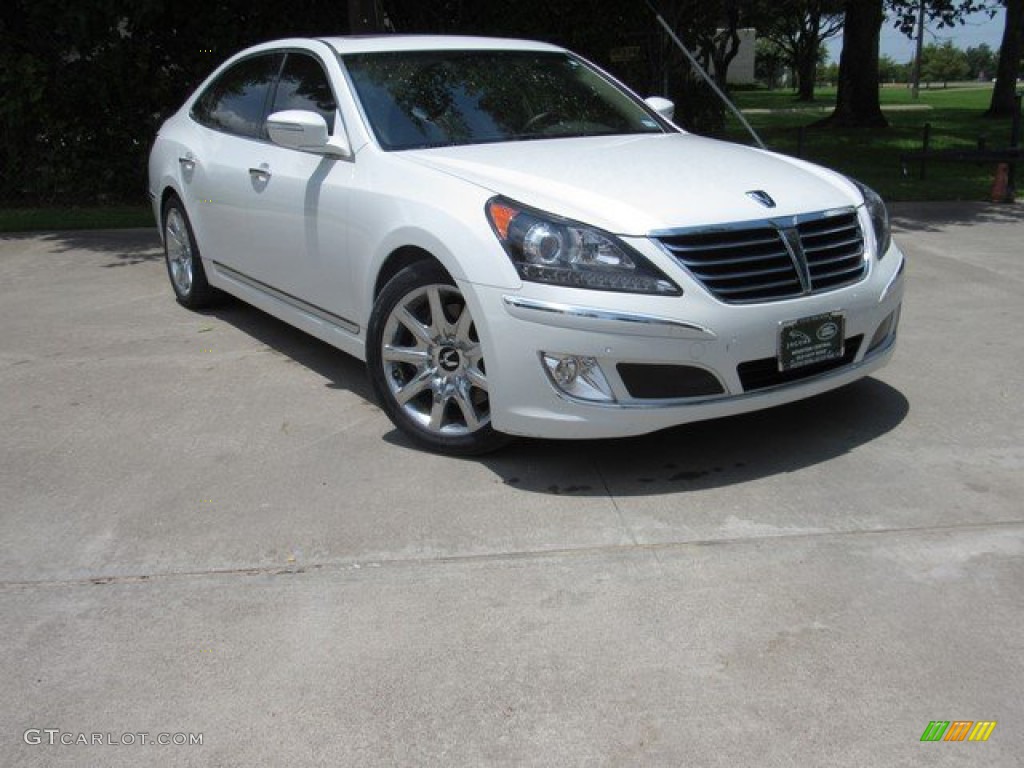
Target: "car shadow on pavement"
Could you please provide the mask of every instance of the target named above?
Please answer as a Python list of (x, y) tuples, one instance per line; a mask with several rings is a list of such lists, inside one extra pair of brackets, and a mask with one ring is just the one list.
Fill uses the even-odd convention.
[[(659, 495), (723, 487), (795, 471), (837, 458), (894, 430), (909, 414), (909, 403), (902, 393), (878, 379), (868, 378), (838, 390), (803, 401), (750, 414), (690, 424), (639, 437), (606, 440), (564, 441), (520, 438), (496, 454), (468, 459), (489, 468), (508, 487), (532, 493), (583, 496)], [(226, 297), (218, 306), (203, 313), (229, 324), (291, 360), (323, 376), (330, 388), (349, 391), (375, 404), (363, 362), (239, 300)], [(395, 428), (384, 433), (382, 440), (415, 453), (421, 450)]]
[[(900, 392), (877, 379), (869, 378), (836, 391), (793, 404), (751, 414), (686, 425), (645, 436), (613, 440), (569, 441), (519, 439), (497, 454), (473, 459), (494, 472), (508, 487), (541, 494), (587, 496), (668, 494), (722, 487), (794, 471), (834, 459), (895, 429), (909, 413), (909, 403)], [(227, 295), (216, 307), (202, 312), (240, 330), (295, 363), (320, 374), (329, 388), (349, 391), (371, 403), (376, 403), (362, 362), (257, 309)], [(162, 260), (163, 254), (156, 234), (145, 230), (63, 232), (45, 236), (62, 251), (84, 249), (109, 255), (113, 260), (101, 266), (110, 267)], [(381, 438), (389, 443), (418, 451), (400, 431), (392, 429)]]
[(310, 369), (325, 379), (327, 388), (350, 391), (370, 402), (375, 402), (367, 379), (365, 366), (362, 362), (330, 345), (272, 316), (233, 297), (225, 295), (210, 309), (201, 310), (201, 314), (213, 317), (230, 325), (282, 355), (286, 359)]
[(597, 496), (641, 496), (704, 490), (743, 483), (770, 476), (788, 473), (835, 459), (894, 430), (909, 413), (909, 401), (896, 389), (877, 379), (869, 378), (814, 398), (760, 412), (680, 426), (644, 437), (578, 442), (519, 440), (501, 453), (481, 459), (508, 486), (531, 492), (556, 495)]

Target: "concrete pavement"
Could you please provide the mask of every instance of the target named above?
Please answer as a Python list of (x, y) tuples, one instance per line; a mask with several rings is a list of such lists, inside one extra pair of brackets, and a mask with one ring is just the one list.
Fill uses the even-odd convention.
[[(0, 649), (6, 695), (0, 705), (0, 763), (21, 766), (248, 765), (498, 765), (1015, 766), (1024, 752), (1024, 404), (1024, 268), (1021, 207), (931, 204), (897, 206), (898, 238), (911, 260), (900, 347), (892, 364), (875, 378), (795, 406), (624, 441), (577, 443), (522, 441), (495, 457), (459, 462), (412, 449), (372, 403), (362, 364), (238, 302), (198, 315), (173, 302), (154, 232), (133, 231), (0, 237)], [(920, 743), (932, 720), (998, 720), (987, 743)], [(141, 735), (201, 735), (202, 745), (141, 745)]]

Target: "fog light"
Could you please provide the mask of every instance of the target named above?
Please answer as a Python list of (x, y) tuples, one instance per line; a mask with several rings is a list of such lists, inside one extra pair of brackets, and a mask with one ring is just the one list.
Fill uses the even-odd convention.
[(596, 359), (592, 357), (551, 353), (541, 353), (542, 361), (550, 379), (556, 388), (567, 395), (577, 399), (598, 402), (614, 402), (615, 400), (607, 380)]
[(894, 312), (887, 316), (878, 328), (871, 340), (866, 354), (869, 354), (887, 342), (894, 334), (898, 326), (901, 307), (898, 307)]
[(559, 360), (555, 366), (552, 373), (558, 386), (564, 389), (570, 388), (575, 384), (579, 374), (579, 365), (575, 357), (570, 357)]

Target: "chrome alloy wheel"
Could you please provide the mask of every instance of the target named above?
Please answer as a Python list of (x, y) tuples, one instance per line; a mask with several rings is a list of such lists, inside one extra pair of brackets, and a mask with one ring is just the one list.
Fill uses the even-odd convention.
[(170, 207), (167, 212), (165, 226), (165, 239), (166, 255), (171, 278), (179, 295), (186, 296), (191, 292), (193, 281), (193, 251), (186, 223), (183, 215), (177, 207)]
[(404, 295), (387, 317), (381, 341), (381, 362), (386, 383), (393, 398), (406, 417), (430, 433), (441, 436), (470, 436), (490, 423), (488, 388), (480, 341), (470, 312), (463, 297), (455, 286), (435, 283), (420, 287)]

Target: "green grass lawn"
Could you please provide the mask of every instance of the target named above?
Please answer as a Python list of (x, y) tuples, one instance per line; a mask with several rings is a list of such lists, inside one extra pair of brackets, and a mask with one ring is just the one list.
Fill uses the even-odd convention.
[(155, 227), (152, 209), (146, 205), (134, 206), (62, 207), (0, 208), (0, 232), (14, 232), (48, 230), (103, 229), (142, 227)]
[[(1010, 121), (983, 118), (991, 96), (990, 86), (922, 90), (916, 103), (905, 86), (883, 87), (880, 100), (891, 127), (887, 129), (841, 129), (813, 127), (815, 123), (830, 114), (835, 102), (835, 89), (819, 89), (814, 104), (799, 104), (790, 91), (739, 91), (734, 98), (769, 148), (828, 166), (873, 186), (886, 200), (989, 200), (995, 165), (939, 161), (929, 162), (925, 181), (920, 179), (918, 164), (909, 165), (907, 176), (902, 173), (899, 154), (921, 149), (924, 124), (931, 124), (931, 149), (975, 149), (981, 136), (992, 149), (1009, 145)], [(750, 142), (738, 120), (731, 116), (727, 125), (728, 138)], [(803, 147), (799, 147), (803, 127)]]

